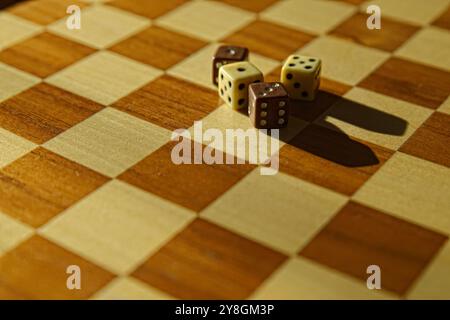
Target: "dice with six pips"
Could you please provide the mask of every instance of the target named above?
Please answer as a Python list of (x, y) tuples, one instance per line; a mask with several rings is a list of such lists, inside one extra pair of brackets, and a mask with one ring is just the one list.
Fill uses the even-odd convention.
[(282, 67), (281, 76), (281, 81), (292, 99), (297, 99), (310, 101), (314, 100), (320, 84), (321, 66), (321, 62), (320, 58), (298, 55), (290, 55)]
[(234, 109), (240, 109), (248, 106), (248, 88), (250, 84), (264, 81), (263, 80), (263, 74), (259, 69), (249, 62), (246, 61), (242, 62), (238, 62), (225, 65), (219, 69), (218, 90), (220, 96), (226, 103), (228, 105)]
[(285, 127), (287, 125), (289, 116), (289, 97), (287, 92), (282, 84), (278, 82), (274, 82), (270, 83), (257, 83), (249, 85), (249, 106), (248, 113), (251, 121), (255, 128), (266, 129), (272, 129)]
[(248, 59), (249, 50), (244, 47), (224, 45), (219, 47), (213, 57), (212, 66), (212, 80), (214, 85), (218, 85), (218, 75), (220, 67), (230, 63), (243, 61), (247, 61)]

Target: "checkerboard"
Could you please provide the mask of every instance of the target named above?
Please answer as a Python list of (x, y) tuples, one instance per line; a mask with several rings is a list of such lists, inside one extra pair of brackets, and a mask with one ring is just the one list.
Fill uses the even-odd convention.
[[(41, 0), (20, 2), (0, 12), (0, 299), (387, 299), (450, 298), (450, 169), (450, 0), (381, 0), (375, 1), (267, 0), (225, 1), (149, 0)], [(257, 164), (174, 165), (169, 154), (176, 143), (170, 140), (173, 129), (192, 128), (194, 121), (202, 120), (204, 129), (251, 128), (248, 116), (224, 106), (211, 83), (211, 56), (220, 43), (243, 45), (251, 50), (250, 60), (263, 71), (268, 80), (278, 80), (282, 61), (293, 52), (323, 58), (322, 88), (315, 102), (294, 103), (289, 127), (281, 131), (279, 153), (280, 173), (263, 177)], [(366, 28), (367, 4), (378, 4), (382, 11), (382, 30), (370, 30)], [(66, 8), (73, 3), (81, 7), (81, 30), (66, 29)], [(76, 264), (81, 270), (81, 290), (66, 289), (66, 268)], [(366, 285), (370, 264), (381, 268), (381, 290), (369, 290)]]

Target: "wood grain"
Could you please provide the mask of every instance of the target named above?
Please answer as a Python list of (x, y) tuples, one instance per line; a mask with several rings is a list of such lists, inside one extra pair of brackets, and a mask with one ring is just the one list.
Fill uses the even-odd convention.
[[(171, 155), (172, 150), (177, 143), (171, 141), (153, 153), (119, 176), (120, 179), (171, 201), (198, 212), (220, 196), (251, 171), (256, 166), (248, 164), (215, 164), (211, 165), (207, 164), (183, 164), (177, 165), (172, 162)], [(201, 148), (201, 144), (191, 142), (191, 162), (194, 156), (194, 144)]]
[(179, 79), (165, 75), (158, 78), (150, 83), (113, 104), (112, 106), (118, 109), (129, 113), (140, 118), (151, 122), (167, 129), (172, 130), (183, 128), (190, 128), (195, 120), (200, 120), (219, 106), (219, 99), (216, 92), (198, 85)]
[(68, 160), (43, 148), (39, 147), (26, 155), (0, 170), (0, 211), (34, 227), (39, 227), (53, 217), (106, 182), (107, 178), (76, 163)]
[(162, 1), (158, 0), (114, 0), (106, 4), (132, 12), (136, 14), (141, 15), (153, 19), (158, 17), (166, 13), (188, 1), (189, 0), (166, 0)]
[[(15, 299), (19, 298), (24, 299), (85, 299), (89, 297), (113, 279), (114, 275), (39, 236), (33, 236), (8, 253), (4, 255), (0, 258), (0, 299)], [(66, 270), (71, 265), (76, 265), (80, 267), (81, 273), (81, 290), (69, 290), (66, 285), (68, 276)]]
[(66, 12), (67, 8), (71, 5), (76, 5), (82, 8), (88, 5), (84, 2), (79, 1), (75, 0), (41, 0), (37, 1), (27, 1), (22, 4), (19, 4), (10, 8), (8, 11), (16, 15), (25, 19), (39, 24), (46, 25), (66, 16)]
[(86, 99), (44, 83), (41, 83), (1, 103), (0, 104), (0, 126), (16, 134), (34, 142), (40, 144), (52, 138), (76, 124), (82, 121), (103, 108), (103, 106)]
[(358, 86), (399, 99), (433, 109), (438, 108), (447, 98), (450, 92), (450, 73), (437, 69), (398, 58), (392, 58), (387, 61), (374, 72), (361, 82)]
[(385, 17), (383, 17), (382, 24), (382, 28), (379, 30), (374, 30), (368, 29), (366, 23), (368, 14), (358, 13), (344, 22), (331, 32), (332, 35), (342, 37), (362, 45), (392, 52), (398, 48), (421, 28), (407, 24), (406, 23), (398, 22)]
[(427, 120), (410, 138), (399, 150), (414, 156), (446, 166), (450, 168), (450, 115), (438, 112), (434, 112)]
[(287, 258), (283, 255), (201, 219), (197, 219), (134, 272), (133, 276), (178, 298), (185, 299), (246, 299), (262, 281), (266, 278)]
[(4, 62), (17, 68), (26, 71), (39, 77), (44, 78), (70, 65), (95, 51), (95, 50), (85, 46), (46, 32), (24, 41), (0, 52), (0, 61)]
[(255, 12), (260, 12), (279, 1), (280, 0), (244, 0), (246, 1), (238, 0), (220, 0), (220, 1), (228, 4), (234, 6), (247, 10)]
[(310, 124), (287, 144), (280, 151), (280, 170), (301, 179), (329, 188), (333, 190), (350, 196), (360, 188), (384, 163), (393, 153), (387, 149), (359, 140), (350, 138), (343, 133), (316, 125)]
[(181, 61), (201, 48), (206, 45), (206, 42), (158, 27), (153, 26), (111, 47), (109, 50), (113, 51), (139, 61), (153, 66), (165, 70)]
[(278, 60), (282, 60), (314, 39), (314, 36), (286, 27), (277, 25), (266, 21), (256, 20), (235, 33), (222, 40), (222, 41), (230, 44), (243, 46), (248, 48), (251, 52), (255, 52), (268, 57)]
[(368, 276), (366, 271), (368, 266), (376, 264), (381, 268), (382, 276), (382, 287), (400, 294), (404, 294), (421, 273), (447, 239), (447, 236), (435, 232), (418, 226), (354, 202), (349, 202), (319, 233), (300, 253), (300, 255), (344, 272), (365, 281)]

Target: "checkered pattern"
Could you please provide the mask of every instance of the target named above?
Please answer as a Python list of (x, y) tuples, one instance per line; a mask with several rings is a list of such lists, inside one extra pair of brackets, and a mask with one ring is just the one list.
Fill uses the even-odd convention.
[[(356, 298), (361, 299), (450, 298), (450, 244), (447, 238), (450, 233), (450, 0), (384, 0), (368, 1), (275, 0), (219, 1), (172, 0), (158, 1), (138, 0), (86, 1), (39, 0), (22, 2), (0, 12), (0, 298), (85, 299), (162, 299), (181, 298), (268, 299)], [(283, 59), (294, 53), (319, 56), (323, 59), (323, 81), (316, 102), (295, 102), (289, 127), (281, 131), (280, 174), (261, 177), (258, 165), (174, 165), (169, 156), (174, 145), (169, 136), (174, 128), (191, 128), (195, 120), (203, 120), (204, 128), (249, 128), (247, 116), (223, 105), (210, 82), (210, 57), (221, 42), (247, 46), (252, 51), (250, 58), (270, 80), (277, 80)], [(82, 30), (72, 31), (65, 28), (66, 6), (75, 3), (82, 7)], [(365, 7), (373, 3), (382, 6), (382, 31), (366, 29)], [(75, 264), (82, 268), (82, 290), (66, 290), (66, 266)], [(367, 266), (374, 264), (381, 266), (383, 291), (366, 289)]]

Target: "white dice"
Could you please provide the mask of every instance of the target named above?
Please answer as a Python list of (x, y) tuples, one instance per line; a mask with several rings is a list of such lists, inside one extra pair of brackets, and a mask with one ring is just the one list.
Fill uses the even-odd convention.
[(321, 67), (321, 60), (318, 58), (299, 55), (290, 55), (282, 67), (281, 76), (281, 81), (288, 92), (291, 98), (311, 101), (314, 100), (320, 85)]
[(226, 103), (228, 105), (234, 109), (240, 109), (248, 106), (248, 86), (253, 83), (262, 82), (263, 80), (263, 74), (259, 69), (249, 62), (244, 61), (228, 64), (221, 67), (220, 66), (218, 78), (218, 91), (220, 96)]

